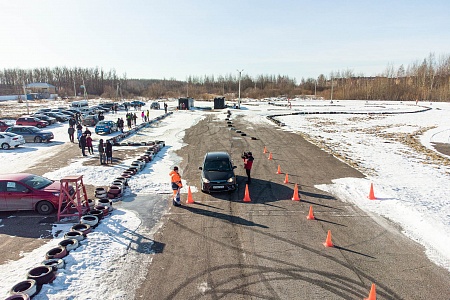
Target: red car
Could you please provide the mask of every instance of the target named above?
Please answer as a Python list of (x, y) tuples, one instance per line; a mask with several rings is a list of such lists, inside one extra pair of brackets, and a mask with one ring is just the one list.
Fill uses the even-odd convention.
[(27, 116), (23, 117), (21, 117), (16, 120), (16, 125), (27, 126), (34, 126), (40, 128), (46, 127), (48, 124), (46, 121), (39, 119), (35, 117)]
[[(0, 211), (36, 210), (40, 214), (47, 215), (58, 209), (60, 190), (61, 185), (59, 181), (54, 181), (44, 177), (27, 173), (17, 173), (13, 174), (0, 174)], [(72, 186), (69, 194), (73, 195), (74, 191)]]
[(8, 125), (3, 121), (0, 120), (0, 132), (3, 132), (10, 126)]

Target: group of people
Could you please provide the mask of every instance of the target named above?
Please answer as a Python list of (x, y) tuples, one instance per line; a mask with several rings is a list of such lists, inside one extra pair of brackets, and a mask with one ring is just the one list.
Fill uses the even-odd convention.
[(142, 111), (141, 114), (141, 116), (142, 122), (148, 122), (150, 120), (149, 117), (149, 110), (145, 111), (147, 112)]
[(132, 125), (136, 126), (137, 122), (136, 123), (137, 117), (136, 113), (131, 113), (131, 112), (126, 114), (126, 120), (128, 129), (131, 130), (132, 126)]
[[(181, 206), (180, 191), (183, 186), (182, 183), (181, 176), (179, 173), (179, 168), (176, 166), (174, 166), (172, 171), (168, 174), (171, 178), (171, 187), (173, 191), (172, 200), (173, 205), (176, 206)], [(247, 178), (247, 183), (251, 184), (251, 171), (253, 164), (254, 160), (254, 157), (252, 156), (252, 152), (244, 152), (242, 156), (242, 157), (244, 164), (244, 168), (246, 172)]]
[[(90, 156), (94, 154), (93, 142), (92, 137), (92, 133), (87, 126), (83, 133), (83, 125), (74, 118), (69, 119), (69, 127), (68, 129), (69, 139), (71, 143), (75, 143), (75, 131), (76, 129), (78, 144), (83, 156), (88, 156), (86, 153), (86, 148)], [(105, 144), (103, 140), (104, 139), (100, 139), (98, 147), (98, 151), (100, 159), (100, 164), (105, 164), (112, 163), (112, 144), (108, 139)], [(123, 131), (123, 120), (119, 118), (118, 121), (118, 126), (122, 133)]]

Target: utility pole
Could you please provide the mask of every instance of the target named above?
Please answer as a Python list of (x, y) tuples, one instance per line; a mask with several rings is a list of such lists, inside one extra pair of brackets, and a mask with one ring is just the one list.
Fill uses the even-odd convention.
[(245, 70), (243, 69), (241, 70), (237, 70), (239, 73), (239, 79), (238, 83), (239, 87), (238, 96), (238, 107), (240, 110), (241, 106), (241, 73)]
[(315, 95), (314, 99), (318, 98), (316, 97), (316, 93), (317, 81), (317, 80), (316, 78), (315, 83), (315, 92), (314, 97)]
[(74, 95), (76, 101), (77, 96), (76, 89), (76, 85), (75, 80), (73, 80), (74, 86)]
[(29, 109), (27, 96), (25, 84), (25, 81), (23, 81), (23, 88), (25, 100), (27, 109), (27, 113), (29, 116)]
[(331, 77), (331, 100), (330, 100), (332, 103), (333, 99), (333, 77)]

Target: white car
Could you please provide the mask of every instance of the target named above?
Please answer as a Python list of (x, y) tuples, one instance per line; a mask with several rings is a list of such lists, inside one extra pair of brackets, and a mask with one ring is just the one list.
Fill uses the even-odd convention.
[(17, 147), (21, 145), (25, 144), (25, 140), (22, 135), (18, 135), (10, 132), (0, 132), (0, 147), (5, 150), (6, 150), (12, 147)]

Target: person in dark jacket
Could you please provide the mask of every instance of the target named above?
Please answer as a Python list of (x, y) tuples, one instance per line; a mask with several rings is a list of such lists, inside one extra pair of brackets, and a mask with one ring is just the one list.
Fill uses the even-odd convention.
[(100, 160), (100, 164), (102, 165), (106, 163), (105, 150), (104, 144), (102, 139), (99, 140), (98, 151)]
[(69, 126), (68, 130), (69, 138), (71, 143), (74, 143), (74, 136), (75, 130), (73, 126)]
[(254, 158), (252, 155), (252, 152), (244, 152), (242, 157), (244, 161), (244, 168), (246, 172), (248, 179), (248, 181), (246, 182), (250, 183), (251, 181), (251, 169), (253, 164)]
[(83, 133), (80, 138), (79, 141), (79, 146), (81, 149), (83, 157), (84, 156), (88, 156), (85, 154), (86, 140), (86, 135), (87, 134)]
[(106, 162), (108, 165), (108, 162), (112, 164), (112, 144), (109, 139), (108, 141), (107, 139), (105, 151), (106, 157)]

